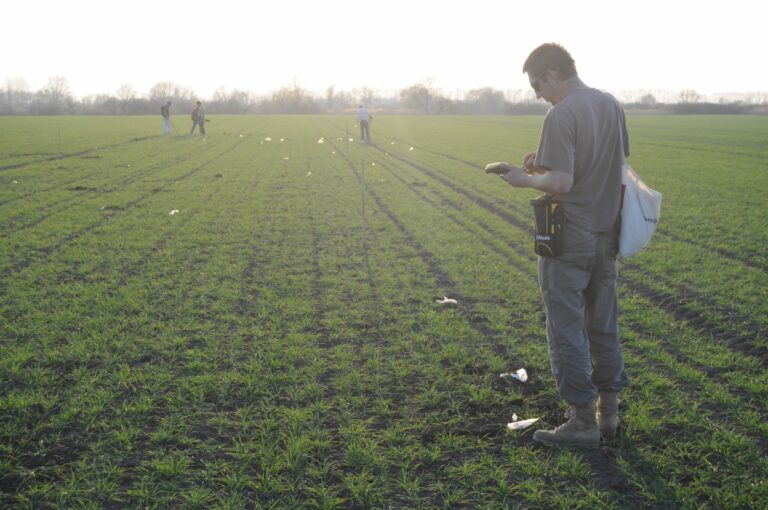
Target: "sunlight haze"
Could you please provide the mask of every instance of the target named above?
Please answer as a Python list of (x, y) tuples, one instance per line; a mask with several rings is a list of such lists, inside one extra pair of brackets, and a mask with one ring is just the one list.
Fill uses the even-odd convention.
[(0, 35), (4, 55), (0, 63), (0, 84), (10, 79), (22, 78), (33, 91), (43, 87), (50, 75), (64, 76), (75, 95), (112, 94), (125, 83), (143, 95), (157, 82), (168, 80), (193, 90), (199, 97), (209, 97), (221, 86), (265, 94), (292, 83), (321, 94), (332, 84), (340, 91), (364, 86), (390, 93), (427, 79), (447, 94), (487, 86), (505, 90), (528, 88), (520, 67), (530, 51), (542, 42), (560, 42), (574, 55), (580, 76), (588, 84), (608, 91), (693, 89), (702, 94), (765, 91), (768, 75), (759, 64), (765, 47), (765, 4), (739, 0), (708, 7), (694, 1), (670, 2), (553, 1), (545, 2), (478, 1), (470, 2), (408, 1), (366, 2), (342, 0), (323, 2), (294, 1), (256, 2), (221, 1), (200, 3), (171, 0), (161, 2), (137, 1), (132, 2), (73, 0), (67, 2), (10, 0), (4, 6), (6, 25)]

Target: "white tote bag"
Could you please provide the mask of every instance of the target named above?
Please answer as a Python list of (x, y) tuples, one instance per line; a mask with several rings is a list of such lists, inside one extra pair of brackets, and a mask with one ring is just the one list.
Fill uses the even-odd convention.
[(659, 220), (662, 196), (660, 193), (648, 187), (628, 164), (624, 163), (622, 171), (622, 194), (621, 221), (619, 245), (619, 256), (628, 258), (644, 249), (650, 241)]

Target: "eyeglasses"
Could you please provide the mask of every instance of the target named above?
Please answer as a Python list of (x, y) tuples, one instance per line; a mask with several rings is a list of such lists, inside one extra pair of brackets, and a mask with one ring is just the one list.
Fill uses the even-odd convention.
[(546, 70), (545, 72), (541, 74), (533, 80), (530, 84), (534, 91), (539, 92), (541, 86), (540, 81), (543, 79), (547, 72)]

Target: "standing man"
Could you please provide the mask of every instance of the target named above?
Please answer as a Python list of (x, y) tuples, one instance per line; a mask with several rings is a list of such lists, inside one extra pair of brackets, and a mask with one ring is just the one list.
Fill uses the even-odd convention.
[(163, 118), (163, 135), (169, 135), (171, 127), (170, 115), (170, 111), (171, 101), (168, 101), (166, 105), (161, 106), (161, 114)]
[(372, 118), (367, 109), (361, 104), (357, 112), (357, 120), (359, 125), (360, 131), (360, 138), (362, 142), (370, 142), (369, 124)]
[(206, 135), (205, 126), (205, 110), (202, 105), (201, 101), (198, 100), (195, 107), (192, 112), (191, 117), (193, 123), (192, 127), (190, 131), (190, 135), (193, 134), (196, 126), (199, 126), (200, 133), (204, 136)]
[(547, 316), (546, 327), (551, 366), (559, 394), (571, 406), (566, 423), (552, 430), (537, 430), (532, 439), (551, 446), (597, 447), (600, 437), (615, 438), (618, 421), (618, 392), (630, 383), (625, 369), (617, 323), (618, 309), (616, 292), (618, 239), (617, 228), (620, 198), (622, 164), (630, 153), (624, 111), (613, 96), (587, 86), (578, 76), (573, 58), (561, 45), (543, 44), (532, 51), (522, 68), (537, 96), (553, 104), (545, 119), (537, 151), (524, 155), (522, 168), (505, 163), (489, 165), (485, 171), (501, 174), (502, 179), (512, 186), (532, 188), (546, 192), (565, 210), (561, 254), (551, 257), (539, 257), (538, 280)]

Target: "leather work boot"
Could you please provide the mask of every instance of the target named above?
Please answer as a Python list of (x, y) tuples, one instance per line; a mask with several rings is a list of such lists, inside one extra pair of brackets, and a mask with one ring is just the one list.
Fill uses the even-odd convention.
[(598, 397), (596, 419), (599, 429), (604, 439), (611, 439), (615, 438), (619, 420), (618, 415), (618, 407), (619, 401), (618, 396), (618, 392), (606, 393), (601, 392)]
[(595, 401), (583, 406), (574, 406), (569, 411), (569, 421), (553, 430), (538, 430), (533, 434), (533, 439), (549, 446), (560, 447), (571, 447), (594, 448), (599, 446), (600, 438), (600, 430), (597, 426), (595, 412)]

